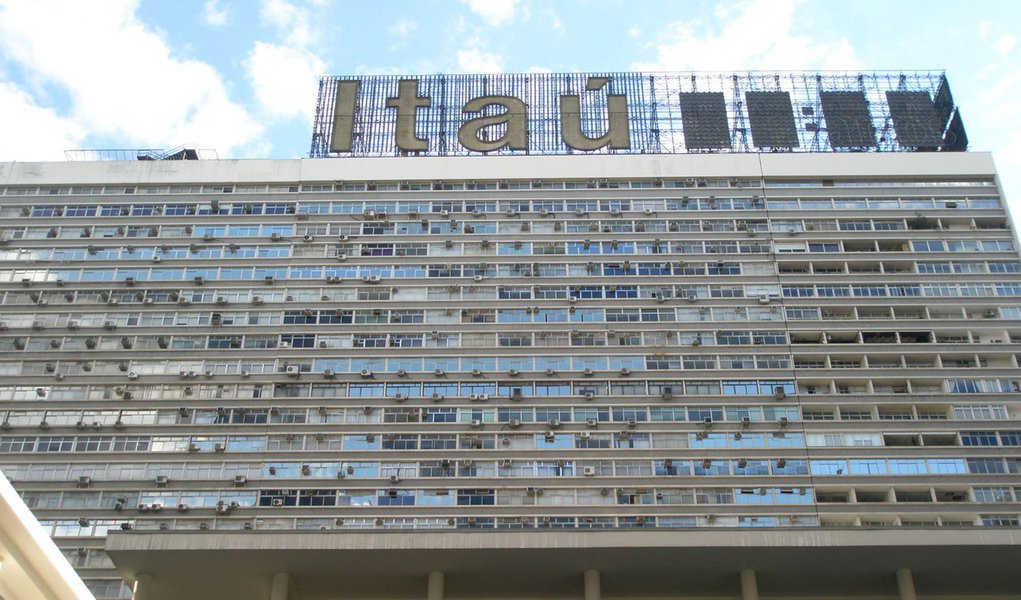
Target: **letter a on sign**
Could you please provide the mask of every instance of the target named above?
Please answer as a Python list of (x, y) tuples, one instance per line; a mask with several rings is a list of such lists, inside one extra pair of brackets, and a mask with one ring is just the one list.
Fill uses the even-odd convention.
[[(523, 100), (510, 96), (482, 96), (471, 100), (463, 106), (462, 113), (478, 113), (490, 106), (502, 106), (505, 110), (501, 114), (477, 117), (466, 121), (458, 130), (458, 140), (463, 147), (469, 150), (480, 152), (488, 152), (497, 150), (506, 146), (513, 150), (527, 150), (527, 108)], [(494, 139), (487, 139), (486, 128), (506, 124), (506, 132)]]

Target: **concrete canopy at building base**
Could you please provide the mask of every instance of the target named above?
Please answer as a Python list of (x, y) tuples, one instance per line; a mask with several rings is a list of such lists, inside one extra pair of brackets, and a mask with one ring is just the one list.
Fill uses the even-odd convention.
[(350, 598), (425, 598), (430, 572), (443, 573), (442, 597), (456, 598), (582, 597), (584, 572), (599, 571), (602, 597), (742, 598), (741, 570), (753, 569), (763, 598), (898, 598), (896, 570), (909, 569), (921, 598), (1021, 598), (1021, 571), (1004, 566), (1021, 564), (1021, 532), (906, 529), (895, 531), (825, 529), (810, 531), (785, 530), (643, 531), (407, 532), (340, 533), (242, 532), (217, 535), (129, 532), (110, 534), (106, 548), (123, 576), (132, 581), (141, 576), (151, 582), (145, 600), (269, 598), (274, 574), (287, 573), (294, 585), (290, 600), (320, 600)]

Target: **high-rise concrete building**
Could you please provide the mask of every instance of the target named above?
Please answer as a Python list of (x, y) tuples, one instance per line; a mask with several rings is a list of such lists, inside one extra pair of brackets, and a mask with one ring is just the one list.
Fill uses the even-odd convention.
[(1021, 394), (1021, 262), (991, 156), (965, 150), (964, 131), (943, 77), (923, 74), (681, 76), (613, 75), (325, 79), (310, 160), (200, 160), (193, 150), (131, 160), (0, 164), (0, 466), (100, 598), (172, 599), (509, 598), (1021, 598)]

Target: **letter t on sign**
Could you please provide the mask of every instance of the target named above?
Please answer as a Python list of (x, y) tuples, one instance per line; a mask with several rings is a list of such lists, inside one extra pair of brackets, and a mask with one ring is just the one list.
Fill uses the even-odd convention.
[(395, 143), (399, 149), (409, 151), (423, 151), (428, 150), (428, 140), (424, 138), (418, 138), (416, 132), (418, 107), (431, 107), (431, 98), (418, 96), (419, 80), (400, 80), (398, 84), (398, 95), (394, 97), (388, 97), (386, 103), (387, 108), (397, 108)]

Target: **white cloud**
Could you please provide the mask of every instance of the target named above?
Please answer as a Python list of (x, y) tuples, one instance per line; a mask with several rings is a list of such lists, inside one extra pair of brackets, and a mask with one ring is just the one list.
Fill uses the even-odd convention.
[(315, 54), (303, 49), (257, 41), (247, 58), (246, 64), (255, 94), (262, 108), (271, 116), (287, 118), (296, 117), (304, 117), (311, 120), (314, 115), (314, 106), (312, 101), (317, 95), (319, 77), (325, 73), (326, 64)]
[(11, 83), (0, 82), (0, 113), (4, 118), (2, 128), (4, 132), (0, 137), (0, 161), (59, 161), (64, 159), (63, 150), (79, 148), (85, 134), (84, 130), (73, 122), (56, 114), (53, 110), (37, 105), (29, 95)]
[[(40, 119), (40, 113), (31, 111), (32, 102), (21, 102), (22, 113), (3, 113), (3, 118), (13, 123), (32, 118), (60, 127), (72, 123), (61, 140), (82, 140), (81, 132), (127, 146), (172, 147), (186, 142), (217, 149), (222, 155), (253, 142), (263, 131), (242, 107), (231, 100), (219, 73), (207, 63), (175, 57), (164, 39), (136, 18), (137, 0), (93, 2), (64, 2), (57, 0), (35, 0), (31, 2), (6, 3), (0, 11), (0, 50), (8, 59), (29, 68), (36, 83), (65, 92), (70, 102), (63, 119)], [(5, 137), (10, 129), (4, 124)]]
[(998, 51), (1004, 54), (1009, 53), (1016, 46), (1018, 39), (1015, 35), (1009, 34), (1003, 34), (997, 41), (995, 45)]
[(264, 0), (260, 12), (260, 18), (263, 23), (275, 29), (280, 42), (255, 41), (244, 63), (257, 102), (261, 110), (271, 117), (288, 118), (300, 117), (309, 120), (314, 116), (314, 105), (312, 99), (317, 97), (319, 77), (326, 73), (327, 63), (313, 48), (320, 36), (320, 30), (313, 15), (307, 7), (283, 0)]
[(488, 24), (495, 27), (514, 19), (519, 0), (463, 0), (468, 6), (470, 10), (481, 18)]
[(203, 6), (202, 18), (204, 23), (213, 27), (220, 27), (226, 25), (229, 17), (229, 12), (227, 8), (220, 8), (218, 0), (206, 0)]
[(850, 43), (844, 38), (823, 41), (801, 32), (796, 28), (798, 0), (752, 0), (734, 5), (717, 7), (713, 21), (725, 24), (720, 27), (715, 27), (703, 20), (679, 21), (668, 24), (664, 32), (652, 46), (656, 55), (655, 60), (633, 66), (639, 70), (668, 70), (672, 71), (695, 70), (707, 71), (758, 70), (858, 70), (861, 66)]
[(550, 7), (543, 9), (540, 13), (540, 17), (542, 21), (555, 31), (562, 32), (564, 31), (564, 25), (556, 10)]
[(428, 59), (420, 59), (396, 65), (381, 65), (359, 64), (353, 69), (353, 73), (357, 75), (396, 75), (423, 74), (442, 72), (442, 68), (432, 61)]
[(405, 17), (400, 17), (386, 29), (389, 34), (396, 37), (403, 38), (407, 36), (412, 32), (417, 29), (417, 24), (416, 22)]
[(503, 57), (498, 54), (484, 51), (478, 47), (477, 42), (472, 42), (466, 47), (457, 51), (456, 55), (457, 61), (456, 69), (460, 72), (465, 73), (498, 73), (503, 71)]
[(311, 14), (308, 9), (285, 0), (264, 0), (260, 12), (260, 18), (263, 23), (276, 28), (286, 43), (291, 46), (304, 48), (318, 40), (318, 31), (313, 27)]
[[(987, 57), (989, 62), (973, 73), (969, 87), (975, 91), (975, 98), (955, 98), (963, 104), (962, 117), (972, 140), (972, 146), (977, 150), (989, 150), (993, 152), (1002, 181), (1006, 197), (1010, 203), (1015, 220), (1021, 212), (1021, 178), (1017, 177), (1021, 170), (1021, 105), (1014, 101), (1021, 93), (1021, 54), (1014, 36), (1005, 25), (983, 23), (981, 56)], [(952, 88), (954, 80), (952, 76), (950, 80)]]

